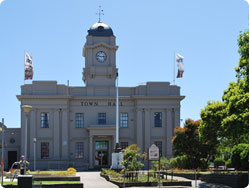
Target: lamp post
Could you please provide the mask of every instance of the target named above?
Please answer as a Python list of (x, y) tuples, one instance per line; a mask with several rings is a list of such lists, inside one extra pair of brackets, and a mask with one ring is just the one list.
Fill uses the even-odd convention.
[(28, 139), (27, 135), (28, 121), (28, 116), (30, 111), (32, 107), (33, 106), (27, 105), (23, 105), (22, 107), (24, 112), (26, 116), (25, 129), (25, 139), (24, 154), (25, 161), (24, 168), (24, 176), (26, 173), (26, 168), (27, 152), (27, 137)]
[(35, 138), (33, 138), (34, 148), (34, 172), (36, 169), (36, 143), (37, 139)]

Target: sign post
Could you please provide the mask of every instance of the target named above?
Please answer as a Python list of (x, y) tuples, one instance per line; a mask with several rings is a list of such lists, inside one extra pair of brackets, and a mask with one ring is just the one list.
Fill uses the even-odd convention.
[(148, 149), (148, 183), (149, 181), (149, 161), (159, 161), (159, 171), (160, 169), (160, 157), (159, 148), (154, 144), (152, 144)]

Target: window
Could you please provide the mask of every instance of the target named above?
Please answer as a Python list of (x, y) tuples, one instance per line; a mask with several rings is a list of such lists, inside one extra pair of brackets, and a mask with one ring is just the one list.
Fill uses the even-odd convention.
[(127, 128), (128, 126), (128, 113), (121, 113), (120, 116), (120, 127), (123, 128)]
[(160, 156), (162, 156), (162, 141), (155, 141), (154, 143), (159, 149)]
[(84, 126), (84, 114), (82, 113), (76, 113), (75, 116), (75, 128), (83, 128)]
[(49, 158), (49, 142), (41, 142), (41, 159), (48, 158)]
[(120, 142), (120, 145), (121, 149), (126, 149), (124, 148), (128, 147), (128, 142)]
[(162, 127), (162, 112), (155, 112), (154, 115), (154, 127)]
[(84, 142), (76, 142), (75, 145), (75, 158), (83, 158), (84, 156)]
[(98, 113), (98, 124), (106, 124), (106, 113)]
[(41, 128), (49, 128), (49, 113), (47, 113), (43, 112), (42, 114), (41, 112)]

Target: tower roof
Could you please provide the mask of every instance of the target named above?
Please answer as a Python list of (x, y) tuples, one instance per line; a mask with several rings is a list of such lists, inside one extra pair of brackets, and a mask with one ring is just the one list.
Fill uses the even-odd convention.
[(91, 36), (113, 36), (113, 32), (110, 26), (106, 24), (101, 22), (96, 22), (98, 23), (93, 24), (88, 31), (88, 35)]

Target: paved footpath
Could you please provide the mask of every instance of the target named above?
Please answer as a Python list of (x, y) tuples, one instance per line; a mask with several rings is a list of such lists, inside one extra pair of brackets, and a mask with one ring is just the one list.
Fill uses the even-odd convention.
[(77, 176), (80, 176), (81, 178), (81, 182), (84, 183), (84, 188), (118, 188), (118, 186), (117, 186), (112, 183), (107, 181), (102, 177), (100, 175), (100, 171), (88, 171), (84, 172), (77, 172)]
[[(106, 179), (105, 179), (100, 176), (100, 171), (86, 171), (84, 172), (77, 172), (77, 176), (80, 176), (81, 178), (81, 182), (84, 183), (84, 188), (117, 188), (119, 187), (110, 182), (106, 181)], [(198, 188), (227, 188), (229, 187), (221, 184), (217, 184), (209, 183), (199, 180), (197, 180), (197, 184), (196, 184)], [(173, 179), (179, 180), (182, 181), (192, 181), (192, 188), (196, 187), (195, 186), (195, 180), (191, 180), (181, 177), (174, 176)], [(171, 176), (168, 176), (168, 179), (171, 179)], [(163, 188), (167, 188), (165, 187), (160, 187)], [(169, 188), (173, 188), (175, 187), (171, 187)], [(138, 188), (140, 187), (135, 187)], [(146, 187), (141, 187), (144, 188)], [(176, 187), (179, 188), (181, 187)], [(150, 188), (152, 188), (151, 186)]]
[[(196, 188), (194, 187), (201, 188), (229, 188), (231, 187), (221, 184), (209, 183), (199, 180), (196, 181), (196, 185), (195, 182), (195, 180), (191, 180), (186, 178), (181, 177), (173, 176), (173, 180), (174, 179), (181, 181), (192, 181), (192, 188)], [(171, 179), (171, 176), (168, 175), (168, 179)]]

